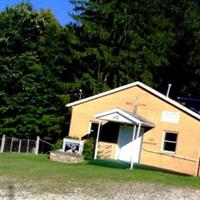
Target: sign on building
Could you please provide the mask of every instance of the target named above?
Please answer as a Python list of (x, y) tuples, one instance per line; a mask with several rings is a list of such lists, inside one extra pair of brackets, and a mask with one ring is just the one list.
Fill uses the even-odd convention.
[(180, 117), (179, 113), (178, 112), (164, 111), (163, 111), (161, 116), (161, 120), (162, 122), (175, 123), (179, 123)]

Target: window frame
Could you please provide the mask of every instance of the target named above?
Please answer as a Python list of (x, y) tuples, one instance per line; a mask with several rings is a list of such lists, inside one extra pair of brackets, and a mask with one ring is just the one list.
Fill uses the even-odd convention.
[[(176, 154), (178, 139), (178, 135), (179, 135), (177, 131), (172, 131), (166, 130), (163, 132), (163, 136), (161, 148), (161, 152), (171, 154)], [(176, 144), (175, 149), (175, 151), (166, 150), (164, 149), (165, 145), (166, 142)], [(166, 136), (166, 133), (176, 134), (177, 135), (176, 140), (176, 141), (165, 140)]]

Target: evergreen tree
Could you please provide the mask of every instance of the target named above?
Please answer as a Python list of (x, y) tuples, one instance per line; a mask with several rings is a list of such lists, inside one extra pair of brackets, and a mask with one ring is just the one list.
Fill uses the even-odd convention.
[[(172, 96), (190, 93), (198, 97), (200, 93), (199, 86), (199, 36), (200, 11), (197, 1), (193, 0), (185, 1), (178, 1), (168, 0), (164, 1), (154, 0), (156, 1), (147, 0), (143, 1), (139, 0), (130, 1), (130, 0), (121, 1), (117, 0), (108, 1), (100, 0), (78, 0), (73, 0), (72, 2), (75, 6), (75, 10), (78, 14), (73, 17), (77, 20), (77, 34), (80, 39), (81, 45), (79, 53), (80, 59), (81, 72), (90, 74), (86, 76), (93, 78), (95, 85), (104, 84), (112, 88), (137, 80), (144, 82), (164, 92), (167, 90), (167, 84), (172, 82)], [(181, 74), (183, 77), (178, 78), (177, 74)]]

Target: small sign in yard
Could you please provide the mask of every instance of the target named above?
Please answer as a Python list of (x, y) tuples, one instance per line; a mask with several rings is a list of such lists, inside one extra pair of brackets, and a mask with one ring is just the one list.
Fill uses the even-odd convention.
[(73, 153), (82, 154), (84, 142), (85, 141), (79, 140), (64, 138), (63, 140), (62, 151), (65, 152)]

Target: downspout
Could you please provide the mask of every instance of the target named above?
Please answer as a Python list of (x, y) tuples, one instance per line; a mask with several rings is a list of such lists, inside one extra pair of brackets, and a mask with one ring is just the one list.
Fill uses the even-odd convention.
[(197, 163), (198, 161), (197, 168), (197, 176), (200, 176), (200, 148), (199, 150), (199, 154), (198, 159)]
[(200, 176), (200, 156), (198, 160), (197, 171), (197, 176)]

